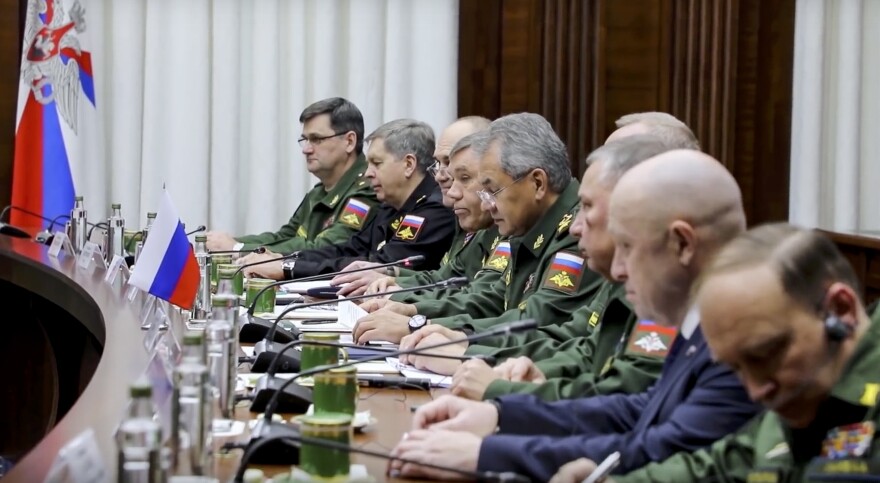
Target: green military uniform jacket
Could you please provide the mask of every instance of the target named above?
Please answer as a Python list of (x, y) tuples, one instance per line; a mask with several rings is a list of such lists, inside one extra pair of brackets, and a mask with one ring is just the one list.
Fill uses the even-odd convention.
[[(700, 482), (704, 481), (735, 482), (757, 481), (769, 483), (783, 483), (807, 481), (855, 481), (866, 472), (875, 476), (880, 474), (880, 444), (876, 432), (866, 438), (865, 454), (861, 458), (847, 457), (836, 460), (823, 460), (818, 457), (823, 446), (842, 448), (857, 446), (857, 438), (829, 438), (829, 429), (855, 423), (868, 423), (880, 429), (880, 408), (877, 403), (880, 392), (880, 311), (875, 310), (871, 325), (858, 345), (840, 380), (832, 389), (830, 397), (819, 409), (817, 418), (807, 429), (791, 430), (774, 412), (767, 412), (755, 419), (738, 432), (718, 441), (709, 448), (691, 453), (679, 453), (662, 462), (652, 464), (614, 479), (620, 483), (653, 482)], [(859, 424), (859, 429), (854, 431), (862, 434), (865, 424)]]
[[(456, 277), (466, 277), (472, 281), (490, 272), (481, 270), (485, 260), (494, 248), (493, 242), (499, 237), (497, 227), (493, 225), (489, 228), (472, 233), (466, 233), (461, 230), (457, 233), (451, 248), (443, 257), (440, 268), (435, 270), (419, 272), (407, 269), (401, 269), (401, 273), (407, 275), (396, 278), (397, 285), (404, 288), (430, 284)], [(404, 293), (393, 295), (392, 300), (404, 303), (415, 303), (425, 300), (439, 300), (450, 295), (449, 291), (439, 290), (427, 290), (416, 293)]]
[(311, 249), (344, 242), (369, 222), (375, 214), (378, 201), (370, 183), (363, 175), (367, 167), (365, 159), (361, 154), (332, 190), (325, 191), (323, 184), (319, 183), (310, 190), (288, 222), (276, 232), (266, 232), (259, 234), (236, 237), (237, 241), (243, 243), (242, 250), (251, 250), (263, 245), (278, 253), (291, 253), (295, 251)]
[[(570, 321), (558, 326), (548, 326), (515, 339), (517, 335), (507, 336), (501, 342), (502, 348), (487, 352), (499, 359), (518, 356), (529, 356), (548, 379), (541, 384), (495, 380), (488, 387), (483, 398), (490, 399), (506, 394), (519, 393), (533, 394), (550, 401), (621, 392), (636, 393), (646, 390), (660, 376), (667, 351), (658, 351), (647, 354), (633, 349), (631, 344), (637, 319), (625, 297), (625, 290), (622, 284), (605, 281), (592, 300), (574, 313)], [(468, 349), (468, 354), (488, 353), (477, 346)], [(543, 338), (534, 335), (543, 334)]]
[(524, 319), (534, 319), (543, 325), (557, 324), (569, 319), (571, 313), (593, 295), (601, 284), (601, 277), (587, 268), (585, 260), (579, 256), (576, 239), (567, 232), (578, 205), (578, 182), (572, 179), (553, 205), (524, 236), (500, 242), (485, 265), (498, 267), (502, 272), (501, 277), (493, 281), (490, 287), (450, 296), (433, 305), (415, 303), (418, 313), (425, 315), (433, 322), (450, 328), (480, 331), (497, 324)]

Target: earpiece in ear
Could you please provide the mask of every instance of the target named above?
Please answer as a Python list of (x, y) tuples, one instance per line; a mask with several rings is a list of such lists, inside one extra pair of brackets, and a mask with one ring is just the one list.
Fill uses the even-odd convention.
[(850, 336), (852, 330), (849, 326), (842, 322), (838, 316), (833, 314), (829, 314), (824, 321), (824, 325), (826, 336), (829, 340), (836, 342), (840, 342)]

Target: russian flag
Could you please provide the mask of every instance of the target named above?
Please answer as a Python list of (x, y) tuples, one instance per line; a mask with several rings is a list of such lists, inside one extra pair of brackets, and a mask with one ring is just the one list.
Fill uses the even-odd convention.
[[(12, 204), (51, 219), (69, 214), (74, 204), (75, 192), (70, 160), (71, 156), (79, 150), (80, 122), (79, 109), (96, 106), (92, 62), (90, 53), (77, 46), (85, 29), (82, 12), (57, 7), (60, 0), (45, 2), (28, 0), (25, 32), (33, 32), (32, 36), (24, 39), (13, 171)], [(27, 213), (12, 211), (11, 223), (18, 225), (35, 226), (34, 219), (24, 219)]]
[(425, 219), (422, 217), (411, 215), (406, 215), (402, 223), (403, 226), (408, 226), (413, 228), (419, 230), (422, 225)]
[(510, 243), (505, 241), (498, 244), (495, 250), (495, 255), (499, 255), (509, 257), (511, 253)]
[(130, 284), (155, 296), (185, 309), (191, 309), (199, 286), (200, 274), (198, 265), (192, 246), (189, 242), (177, 212), (167, 191), (163, 190), (161, 205), (130, 279)]
[(556, 255), (551, 266), (551, 270), (557, 270), (564, 271), (570, 274), (577, 275), (582, 272), (584, 260), (582, 258), (572, 254), (563, 252), (556, 253)]
[(362, 217), (366, 215), (369, 211), (370, 207), (366, 204), (355, 199), (351, 199), (345, 208), (345, 211), (353, 213)]

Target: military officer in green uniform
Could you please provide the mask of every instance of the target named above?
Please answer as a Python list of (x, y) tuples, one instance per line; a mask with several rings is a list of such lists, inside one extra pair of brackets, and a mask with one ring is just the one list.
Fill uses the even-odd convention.
[[(619, 392), (641, 392), (659, 374), (667, 350), (644, 351), (637, 343), (644, 334), (640, 333), (630, 306), (625, 299), (622, 285), (611, 280), (610, 269), (614, 251), (611, 239), (607, 232), (607, 203), (616, 181), (629, 168), (650, 157), (670, 149), (698, 147), (693, 131), (672, 116), (662, 118), (663, 125), (649, 124), (660, 113), (654, 113), (645, 120), (648, 128), (637, 131), (650, 133), (623, 136), (613, 135), (610, 141), (589, 155), (580, 190), (581, 206), (571, 228), (571, 234), (579, 239), (579, 249), (591, 269), (603, 275), (606, 280), (593, 298), (573, 313), (569, 321), (557, 326), (547, 326), (528, 333), (495, 338), (464, 349), (464, 344), (436, 350), (455, 355), (491, 355), (504, 362), (493, 370), (484, 361), (474, 360), (462, 365), (454, 360), (413, 356), (404, 357), (404, 361), (442, 374), (455, 374), (452, 387), (453, 394), (474, 399), (491, 398), (514, 392), (532, 393), (549, 400)], [(463, 337), (464, 333), (451, 331), (440, 326), (430, 326), (405, 338), (400, 345), (403, 350), (419, 345), (422, 338), (430, 336), (421, 346)]]
[[(768, 411), (738, 432), (719, 441), (707, 449), (689, 453), (679, 453), (662, 462), (653, 463), (631, 473), (613, 478), (619, 482), (758, 481), (763, 482), (843, 481), (880, 481), (880, 446), (876, 430), (880, 422), (880, 369), (880, 310), (869, 315), (858, 296), (858, 281), (849, 263), (830, 240), (817, 232), (781, 223), (757, 227), (735, 239), (720, 252), (698, 286), (696, 296), (705, 336), (715, 357), (736, 370), (753, 399), (762, 403)], [(577, 460), (563, 467), (552, 481), (559, 483), (580, 481), (596, 467), (590, 460)]]
[[(331, 280), (331, 285), (346, 285), (337, 292), (342, 296), (349, 296), (367, 293), (370, 284), (375, 283), (374, 291), (385, 292), (393, 285), (401, 285), (394, 282), (394, 277), (418, 275), (418, 279), (408, 286), (416, 286), (435, 282), (462, 275), (458, 270), (462, 261), (458, 260), (458, 255), (468, 246), (480, 245), (487, 236), (482, 234), (475, 240), (476, 232), (492, 225), (491, 216), (474, 217), (468, 229), (462, 228), (460, 217), (451, 247), (442, 259), (441, 268), (436, 271), (420, 271), (399, 267), (392, 267), (342, 274)], [(490, 123), (488, 119), (477, 116), (468, 116), (456, 120), (443, 130), (434, 151), (435, 162), (428, 170), (429, 174), (434, 177), (442, 193), (444, 206), (452, 209), (455, 201), (447, 194), (454, 183), (449, 167), (453, 149), (463, 139), (477, 132), (484, 131)], [(363, 269), (378, 264), (366, 261), (358, 261), (349, 265), (345, 270)], [(468, 141), (465, 145), (459, 146), (459, 151), (469, 149), (472, 142)], [(451, 270), (444, 268), (451, 263), (457, 264)], [(477, 201), (477, 212), (479, 215), (479, 201)], [(442, 293), (440, 290), (426, 293)], [(472, 171), (476, 171), (475, 160)], [(466, 164), (472, 164), (471, 160), (467, 160)], [(474, 252), (472, 247), (468, 252)]]
[[(403, 276), (381, 278), (373, 282), (366, 293), (377, 293), (402, 288), (431, 284), (454, 277), (466, 277), (471, 280), (486, 276), (499, 276), (500, 272), (493, 270), (482, 270), (484, 263), (500, 237), (489, 213), (481, 209), (481, 200), (476, 193), (478, 189), (478, 166), (479, 160), (471, 146), (488, 133), (481, 131), (464, 137), (451, 149), (448, 170), (452, 181), (446, 196), (458, 220), (459, 234), (465, 234), (454, 239), (453, 245), (443, 258), (440, 268), (432, 271), (416, 272), (405, 269), (399, 270)], [(408, 292), (393, 295), (390, 299), (405, 303), (414, 303), (420, 300), (443, 298), (448, 294), (438, 289), (414, 293)]]
[(537, 114), (521, 113), (502, 117), (490, 123), (488, 139), (474, 147), (480, 157), (479, 179), (483, 189), (478, 192), (484, 209), (491, 214), (500, 234), (511, 238), (498, 244), (486, 263), (499, 267), (502, 276), (486, 289), (451, 295), (439, 300), (423, 301), (413, 305), (393, 303), (359, 320), (353, 333), (356, 341), (382, 340), (399, 341), (404, 336), (430, 322), (457, 329), (478, 330), (499, 323), (526, 318), (535, 318), (546, 324), (559, 323), (568, 319), (572, 311), (590, 297), (601, 283), (600, 276), (588, 269), (584, 260), (578, 253), (576, 240), (567, 232), (578, 205), (578, 182), (572, 177), (565, 147), (546, 120)]
[(226, 233), (215, 231), (207, 232), (207, 248), (212, 251), (233, 250), (250, 250), (262, 245), (276, 253), (286, 253), (339, 243), (349, 238), (374, 217), (377, 200), (369, 181), (362, 177), (368, 166), (363, 155), (364, 125), (362, 114), (355, 105), (345, 99), (336, 97), (315, 102), (302, 112), (299, 119), (303, 129), (299, 142), (306, 160), (306, 168), (320, 180), (307, 194), (288, 222), (277, 231), (233, 237)]

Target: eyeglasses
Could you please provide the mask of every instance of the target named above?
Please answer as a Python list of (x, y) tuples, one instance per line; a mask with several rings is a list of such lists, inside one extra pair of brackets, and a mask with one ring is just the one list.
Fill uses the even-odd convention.
[(440, 162), (435, 160), (435, 162), (428, 168), (428, 172), (431, 176), (436, 177), (441, 174), (445, 177), (449, 176), (448, 166), (443, 166)]
[(318, 146), (326, 140), (332, 138), (345, 135), (347, 132), (341, 133), (335, 133), (330, 135), (324, 136), (319, 136), (313, 135), (306, 137), (302, 137), (298, 139), (298, 143), (302, 149), (304, 148), (306, 143), (312, 146)]
[(517, 178), (509, 184), (493, 192), (488, 192), (484, 189), (476, 192), (477, 194), (481, 200), (481, 201), (494, 206), (497, 200), (497, 195), (506, 189), (512, 186), (518, 182), (526, 177), (527, 173)]

